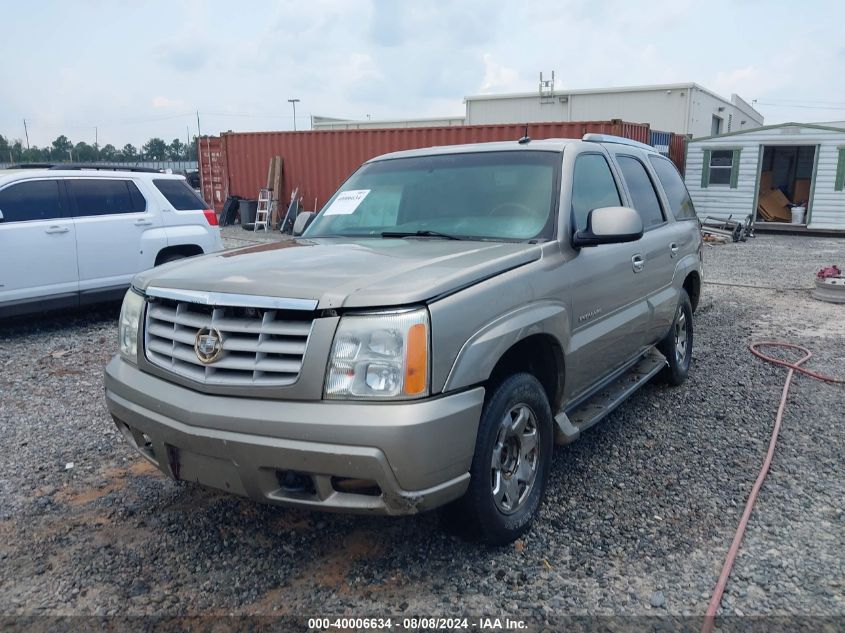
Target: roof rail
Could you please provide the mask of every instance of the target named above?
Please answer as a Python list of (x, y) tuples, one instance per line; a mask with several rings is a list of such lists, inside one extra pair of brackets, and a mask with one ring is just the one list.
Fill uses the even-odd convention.
[(53, 167), (54, 163), (21, 163), (9, 165), (2, 169), (40, 169), (49, 168)]
[(114, 171), (142, 172), (147, 173), (164, 173), (162, 170), (139, 166), (115, 165), (101, 164), (69, 163), (59, 163), (48, 167), (52, 170), (91, 170)]
[(626, 145), (652, 151), (656, 151), (654, 147), (634, 140), (623, 137), (612, 135), (593, 133), (587, 133), (582, 137), (582, 141), (602, 143), (613, 143)]

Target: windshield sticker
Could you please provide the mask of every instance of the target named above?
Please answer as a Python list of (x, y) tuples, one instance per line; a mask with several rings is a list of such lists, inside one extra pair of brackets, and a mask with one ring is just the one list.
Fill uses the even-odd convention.
[(340, 193), (324, 213), (324, 215), (348, 215), (353, 213), (370, 192), (370, 190), (349, 190)]

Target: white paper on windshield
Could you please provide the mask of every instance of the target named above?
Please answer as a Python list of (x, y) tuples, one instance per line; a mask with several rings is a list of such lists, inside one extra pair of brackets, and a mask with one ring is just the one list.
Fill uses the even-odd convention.
[(340, 193), (324, 213), (324, 215), (348, 215), (353, 213), (370, 192), (370, 190), (349, 190)]

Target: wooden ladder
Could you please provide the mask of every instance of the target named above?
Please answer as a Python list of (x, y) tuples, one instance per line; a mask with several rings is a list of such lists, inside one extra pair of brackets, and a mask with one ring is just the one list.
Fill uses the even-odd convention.
[(262, 188), (259, 194), (253, 231), (258, 231), (260, 228), (266, 232), (269, 226), (269, 220), (272, 209), (273, 201), (268, 188)]

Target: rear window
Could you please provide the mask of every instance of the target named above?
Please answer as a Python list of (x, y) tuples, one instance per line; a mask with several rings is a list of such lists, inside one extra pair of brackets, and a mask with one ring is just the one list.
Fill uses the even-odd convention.
[(114, 179), (68, 179), (68, 185), (76, 204), (75, 217), (110, 215), (144, 212), (146, 208), (146, 202), (134, 183), (130, 181)]
[(691, 199), (687, 189), (675, 165), (668, 159), (651, 155), (649, 158), (668, 199), (670, 207), (676, 219), (680, 220), (695, 219), (697, 216)]
[(177, 179), (154, 179), (153, 182), (158, 189), (176, 210), (204, 210), (208, 206), (188, 185), (185, 180)]

